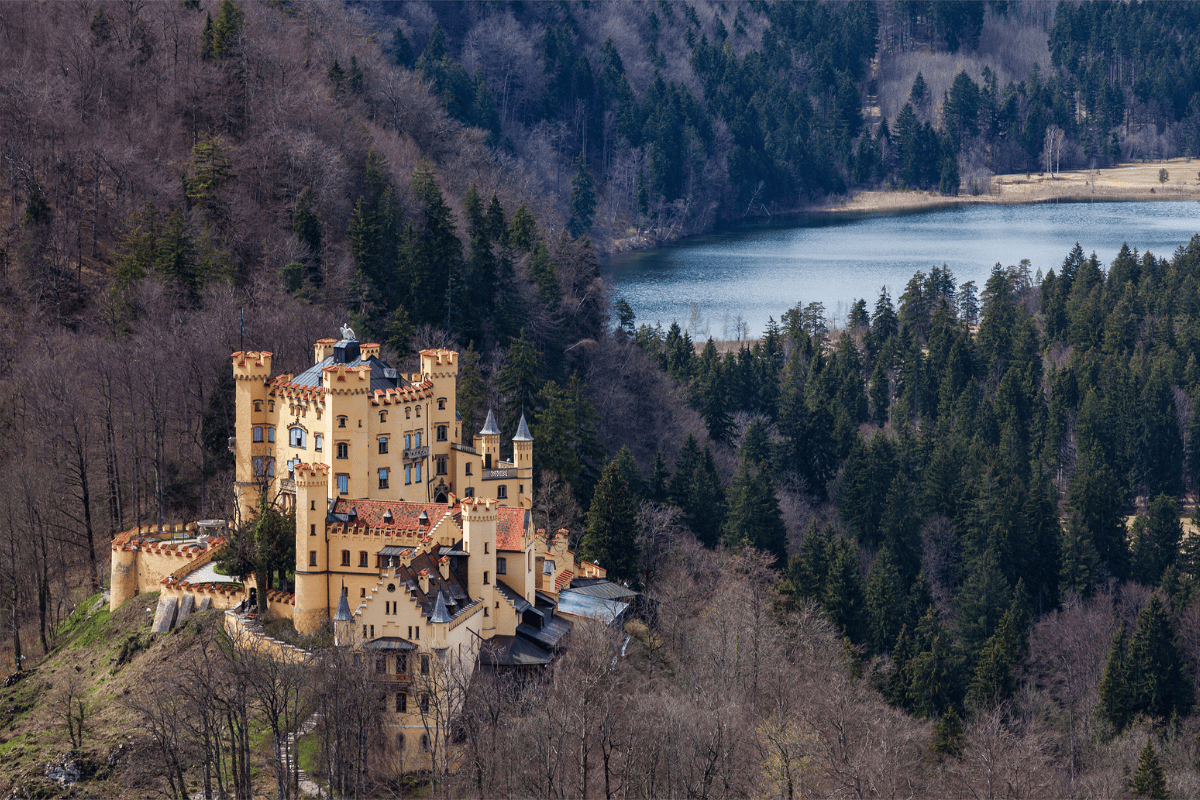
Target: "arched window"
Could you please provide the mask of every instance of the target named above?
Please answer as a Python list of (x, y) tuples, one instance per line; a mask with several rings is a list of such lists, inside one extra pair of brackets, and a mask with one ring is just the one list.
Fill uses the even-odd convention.
[(396, 742), (398, 750), (403, 753), (405, 749), (406, 743), (405, 734), (398, 734)]
[(386, 422), (386, 417), (387, 413), (384, 409), (379, 412), (380, 418), (380, 422), (382, 423)]
[[(428, 734), (422, 734), (420, 739), (420, 743), (421, 751), (426, 753), (430, 752), (430, 742)], [(423, 705), (427, 705), (425, 702)]]
[(416, 417), (420, 419), (421, 413), (421, 405), (420, 407), (419, 405), (415, 407), (416, 413)]

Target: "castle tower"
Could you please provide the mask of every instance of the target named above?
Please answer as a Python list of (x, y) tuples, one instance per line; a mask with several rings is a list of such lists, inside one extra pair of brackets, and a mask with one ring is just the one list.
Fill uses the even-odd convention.
[(420, 351), (421, 377), (428, 379), (433, 383), (434, 417), (438, 423), (445, 423), (454, 428), (456, 417), (456, 391), (458, 372), (458, 354), (454, 351), (442, 349)]
[(326, 531), (327, 495), (330, 469), (324, 464), (297, 464), (294, 473), (296, 500), (296, 530), (295, 603), (293, 622), (298, 632), (309, 634), (319, 631), (329, 617), (329, 600), (328, 547)]
[(335, 647), (347, 647), (353, 645), (354, 621), (348, 605), (348, 590), (344, 585), (341, 589), (337, 610), (333, 618), (334, 637)]
[[(468, 553), (468, 594), (472, 600), (481, 598), (489, 609), (494, 606), (493, 594), (496, 570), (496, 529), (499, 516), (495, 500), (467, 498), (462, 502), (463, 547)], [(486, 627), (494, 625), (493, 620)]]
[(137, 594), (138, 588), (136, 556), (138, 552), (127, 544), (113, 544), (112, 549), (112, 557), (110, 569), (110, 611), (114, 611)]
[(500, 432), (493, 411), (489, 409), (483, 428), (475, 438), (475, 447), (483, 456), (484, 462), (483, 469), (494, 469), (500, 461)]
[(242, 521), (249, 520), (256, 513), (263, 476), (255, 474), (255, 459), (273, 458), (273, 443), (265, 441), (254, 441), (253, 430), (274, 424), (267, 400), (267, 384), (271, 377), (272, 352), (239, 351), (232, 354), (232, 363), (236, 388), (235, 392), (237, 429), (233, 445), (235, 456), (235, 489), (238, 512)]
[(522, 481), (520, 485), (522, 489), (528, 488), (528, 493), (521, 491), (518, 498), (518, 506), (532, 508), (532, 456), (533, 438), (530, 433), (524, 414), (522, 414), (516, 433), (512, 439), (513, 447), (513, 458), (518, 477)]

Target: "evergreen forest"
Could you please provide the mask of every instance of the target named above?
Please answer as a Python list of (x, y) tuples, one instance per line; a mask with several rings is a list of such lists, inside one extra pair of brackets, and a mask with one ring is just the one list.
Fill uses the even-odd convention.
[[(0, 788), (17, 796), (297, 796), (280, 743), (315, 709), (325, 721), (299, 738), (300, 764), (336, 796), (1200, 796), (1200, 511), (1200, 236), (1171, 253), (1142, 252), (1136, 230), (1112, 263), (1101, 263), (1081, 241), (1046, 272), (998, 263), (981, 287), (932, 264), (896, 293), (867, 287), (836, 327), (818, 302), (781, 309), (758, 341), (695, 341), (685, 325), (647, 326), (601, 275), (604, 254), (708, 230), (723, 221), (798, 210), (860, 188), (984, 192), (990, 175), (1200, 154), (1199, 8), (1190, 3), (889, 2), (314, 2), (310, 0), (0, 3), (0, 421), (8, 479), (0, 487), (0, 671)], [(313, 343), (348, 323), (404, 373), (429, 346), (461, 352), (458, 405), (468, 437), (493, 409), (508, 443), (524, 413), (535, 441), (534, 521), (643, 594), (648, 612), (619, 630), (578, 623), (569, 653), (534, 679), (479, 670), (460, 684), (452, 754), (430, 773), (367, 768), (384, 719), (369, 669), (332, 648), (271, 628), (321, 656), (294, 671), (229, 645), (218, 615), (198, 615), (170, 636), (149, 634), (150, 594), (109, 613), (103, 600), (112, 537), (134, 526), (223, 517), (235, 528), (234, 561), (276, 591), (289, 592), (296, 554), (286, 515), (235, 518), (230, 437), (235, 434), (231, 352), (270, 350), (277, 374), (309, 367)]]

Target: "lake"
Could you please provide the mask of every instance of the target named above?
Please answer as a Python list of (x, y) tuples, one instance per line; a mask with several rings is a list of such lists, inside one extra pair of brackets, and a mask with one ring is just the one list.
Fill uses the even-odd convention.
[(811, 215), (770, 224), (741, 225), (651, 250), (609, 257), (602, 271), (634, 309), (638, 323), (687, 326), (694, 312), (713, 338), (734, 338), (740, 320), (753, 338), (763, 332), (769, 316), (778, 321), (783, 312), (798, 303), (823, 302), (831, 320), (843, 321), (854, 299), (865, 298), (872, 309), (882, 286), (887, 286), (895, 302), (914, 273), (946, 263), (960, 284), (973, 279), (981, 290), (995, 262), (1008, 266), (1029, 258), (1032, 272), (1057, 269), (1077, 241), (1107, 267), (1124, 243), (1166, 258), (1200, 231), (1200, 202), (1174, 201), (1067, 203), (1014, 206), (972, 206), (890, 215)]

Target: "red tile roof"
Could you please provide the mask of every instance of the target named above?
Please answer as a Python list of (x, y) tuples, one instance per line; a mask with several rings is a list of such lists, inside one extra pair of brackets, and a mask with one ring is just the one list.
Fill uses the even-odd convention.
[(563, 590), (573, 577), (573, 573), (569, 568), (565, 568), (558, 575), (555, 580), (555, 591), (560, 592)]
[[(356, 511), (355, 524), (375, 528), (430, 531), (448, 514), (457, 513), (458, 508), (449, 508), (445, 503), (414, 503), (410, 502), (339, 498), (333, 508), (334, 513), (346, 514), (352, 507)], [(427, 525), (422, 526), (418, 519), (423, 510), (430, 520)], [(383, 516), (389, 509), (392, 514), (392, 522), (385, 522)]]
[(515, 508), (499, 507), (498, 512), (498, 517), (496, 533), (496, 550), (524, 552), (525, 548), (524, 535), (525, 531), (524, 524), (526, 510), (522, 508)]

